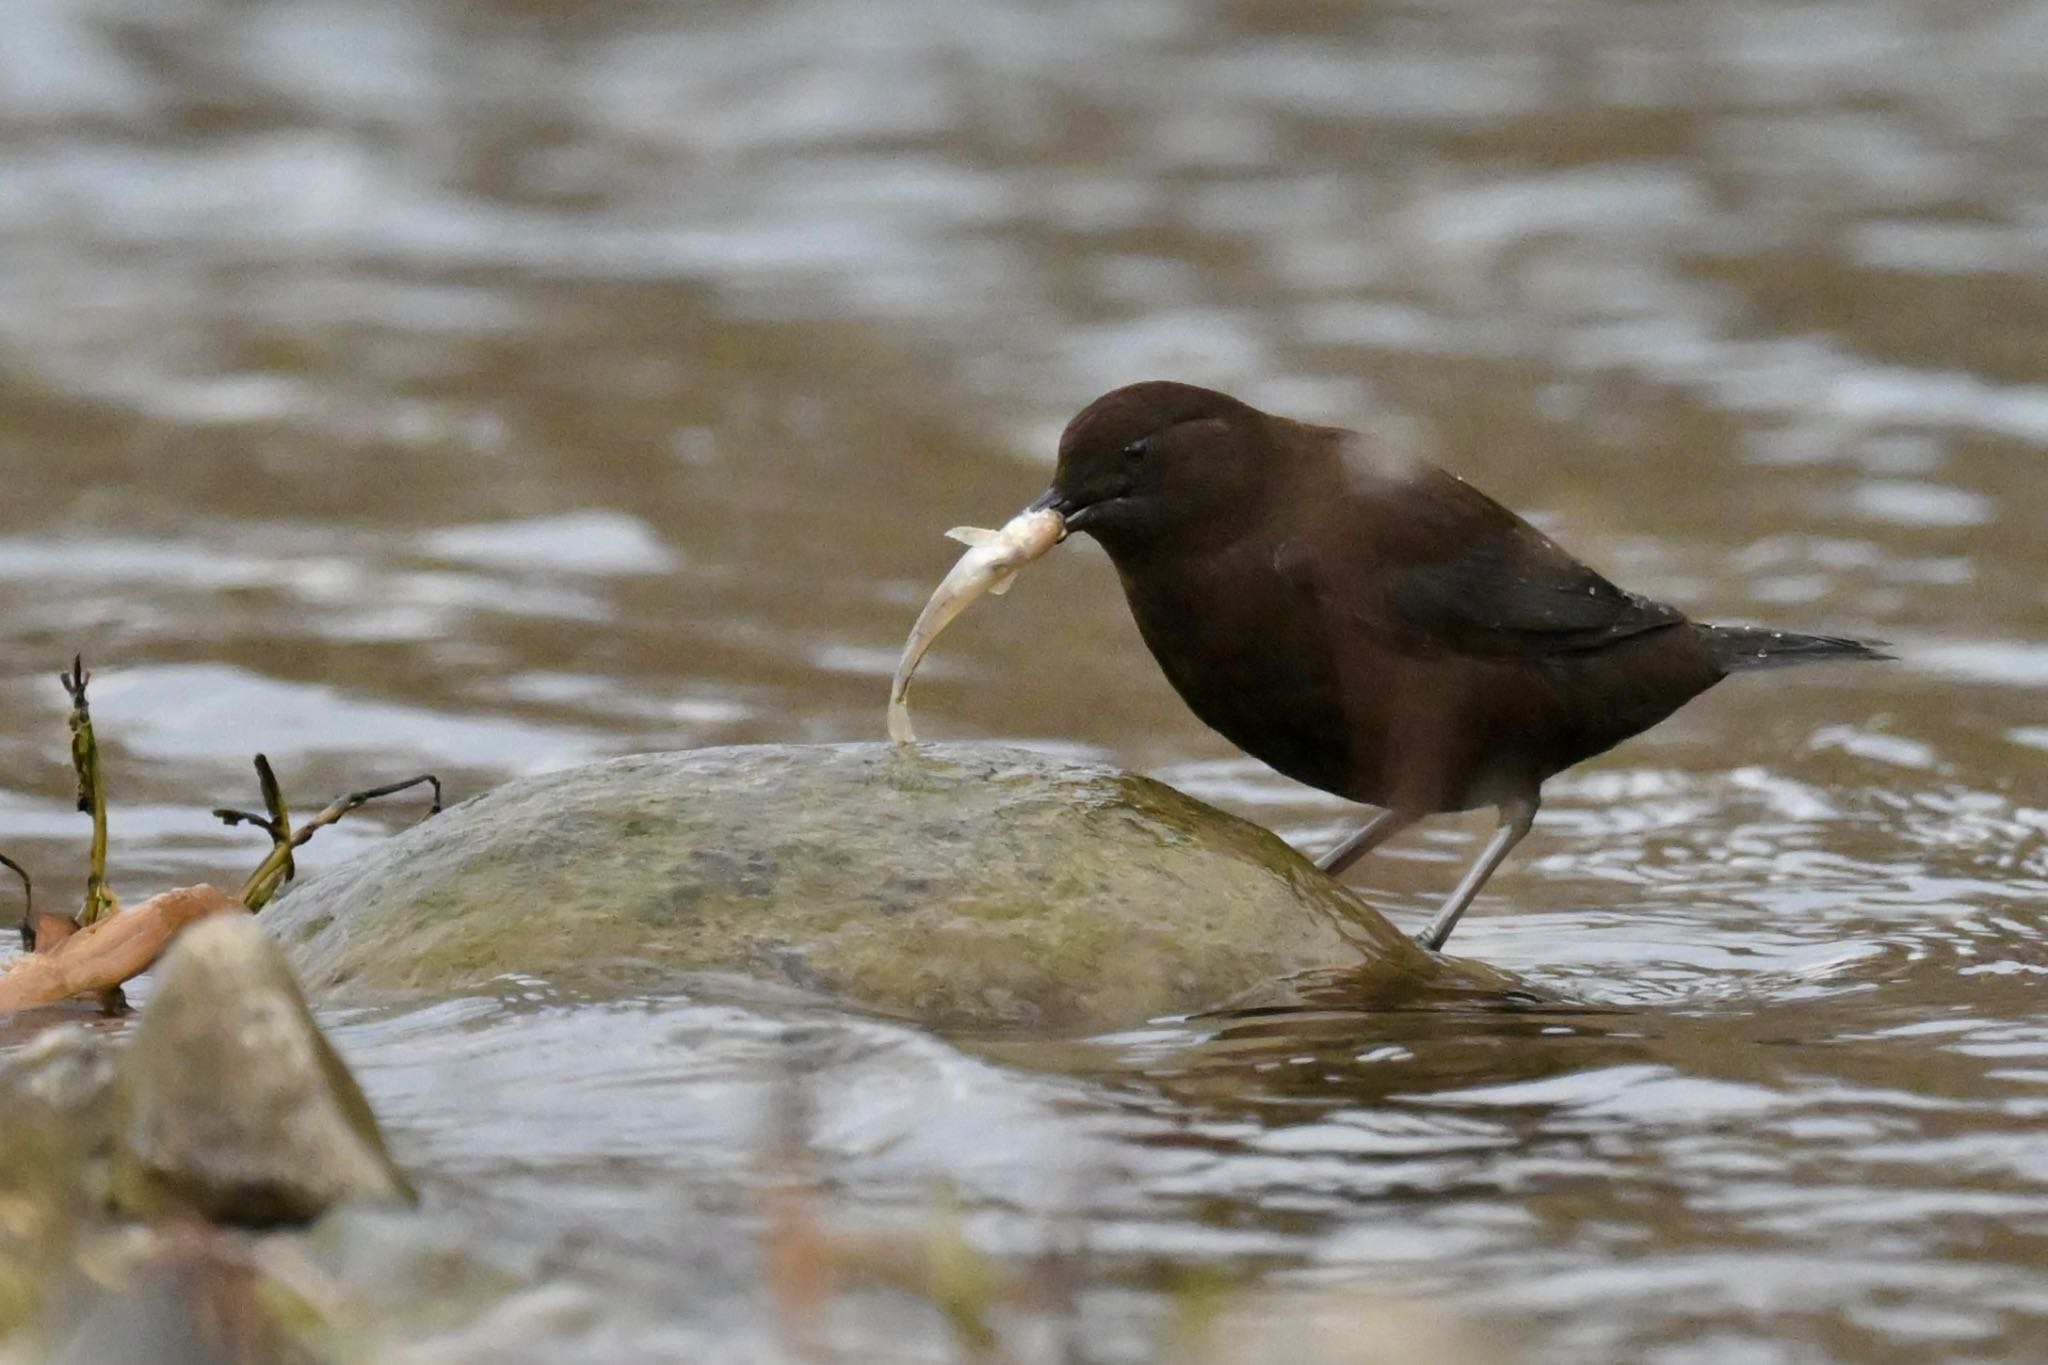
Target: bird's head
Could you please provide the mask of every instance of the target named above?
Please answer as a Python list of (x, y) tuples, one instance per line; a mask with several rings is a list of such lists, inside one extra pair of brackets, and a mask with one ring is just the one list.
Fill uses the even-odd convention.
[(1258, 503), (1273, 460), (1273, 418), (1223, 393), (1175, 382), (1151, 381), (1118, 388), (1093, 401), (1069, 422), (1061, 438), (1056, 472), (1051, 487), (1032, 506), (1060, 511), (1069, 531), (1087, 531), (1114, 555), (1144, 548), (1164, 533), (1191, 538), (1240, 520)]

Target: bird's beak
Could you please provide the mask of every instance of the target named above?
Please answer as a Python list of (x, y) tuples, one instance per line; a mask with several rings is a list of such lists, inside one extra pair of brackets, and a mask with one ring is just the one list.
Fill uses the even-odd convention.
[(1063, 522), (1062, 540), (1073, 531), (1083, 529), (1082, 520), (1089, 510), (1087, 505), (1054, 489), (1050, 488), (1025, 508), (1024, 512), (1029, 513), (1050, 510), (1059, 514)]

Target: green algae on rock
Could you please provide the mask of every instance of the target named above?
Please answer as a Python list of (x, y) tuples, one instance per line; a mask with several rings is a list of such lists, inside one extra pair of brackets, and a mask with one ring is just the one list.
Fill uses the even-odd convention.
[(1204, 1008), (1307, 968), (1346, 964), (1362, 1000), (1389, 1004), (1438, 991), (1499, 990), (1507, 977), (1430, 954), (1268, 832), (1156, 782), (1108, 767), (991, 745), (748, 746), (634, 756), (516, 781), (460, 805), (281, 897), (263, 916), (310, 989), (445, 992), (472, 989), (506, 973), (533, 973), (568, 986), (627, 968), (744, 975), (945, 1028), (1101, 1029)]

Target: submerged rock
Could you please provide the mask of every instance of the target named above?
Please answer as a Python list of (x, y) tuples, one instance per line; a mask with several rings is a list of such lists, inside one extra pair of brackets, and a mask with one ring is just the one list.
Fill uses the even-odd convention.
[(39, 1317), (46, 1301), (77, 1278), (72, 1269), (75, 1248), (95, 1215), (96, 1172), (103, 1169), (111, 1133), (111, 1099), (115, 1066), (114, 1049), (102, 1036), (69, 1024), (46, 1031), (0, 1064), (0, 1255), (0, 1339), (10, 1340)]
[(143, 1216), (192, 1211), (214, 1221), (259, 1226), (309, 1221), (342, 1199), (410, 1200), (411, 1189), (388, 1155), (372, 1111), (352, 1077), (320, 1031), (275, 943), (247, 916), (222, 916), (184, 931), (160, 968), (155, 993), (139, 1019), (120, 1067), (120, 1115), (114, 1159), (114, 1198), (122, 1210)]
[[(214, 1224), (271, 1225), (309, 1221), (343, 1199), (395, 1201), (409, 1196), (358, 1088), (314, 1025), (278, 949), (247, 915), (219, 917), (183, 932), (164, 961), (157, 989), (127, 1037), (75, 1023), (49, 1027), (0, 1063), (0, 1326), (1, 1358), (64, 1361), (218, 1360), (224, 1336), (247, 1347), (235, 1359), (313, 1360), (297, 1340), (327, 1329), (324, 1310), (273, 1279), (249, 1252), (254, 1243)], [(157, 1226), (137, 1230), (123, 1216), (150, 1217)]]
[(1305, 968), (1350, 964), (1344, 978), (1362, 1005), (1407, 1002), (1439, 992), (1494, 992), (1511, 983), (1498, 972), (1433, 956), (1270, 833), (1149, 778), (993, 745), (749, 746), (631, 757), (516, 781), (449, 810), (279, 899), (263, 915), (311, 989), (461, 991), (514, 971), (565, 983), (612, 981), (621, 969), (742, 974), (940, 1026), (1099, 1029), (1212, 1006)]
[(1521, 1358), (1503, 1331), (1468, 1327), (1436, 1305), (1389, 1298), (1384, 1285), (1360, 1284), (1314, 1290), (1261, 1290), (1228, 1302), (1214, 1319), (1166, 1358), (1173, 1365), (1239, 1365), (1243, 1362), (1284, 1361), (1291, 1365), (1502, 1365)]

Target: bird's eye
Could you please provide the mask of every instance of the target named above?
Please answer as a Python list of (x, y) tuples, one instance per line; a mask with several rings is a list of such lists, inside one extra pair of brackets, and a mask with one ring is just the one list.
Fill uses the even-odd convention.
[(1139, 460), (1147, 453), (1148, 441), (1143, 438), (1124, 447), (1121, 453), (1123, 458), (1127, 460)]

